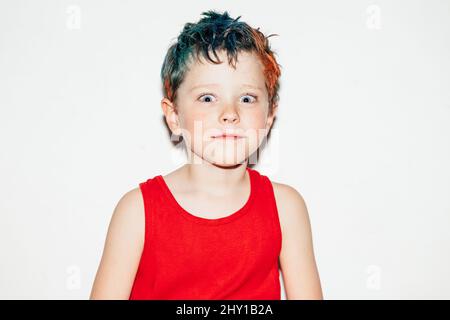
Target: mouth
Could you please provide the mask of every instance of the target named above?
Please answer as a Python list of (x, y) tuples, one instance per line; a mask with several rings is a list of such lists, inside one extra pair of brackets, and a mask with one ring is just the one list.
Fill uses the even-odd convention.
[(229, 134), (221, 134), (223, 135), (212, 136), (212, 138), (217, 139), (239, 139), (244, 138), (244, 136)]

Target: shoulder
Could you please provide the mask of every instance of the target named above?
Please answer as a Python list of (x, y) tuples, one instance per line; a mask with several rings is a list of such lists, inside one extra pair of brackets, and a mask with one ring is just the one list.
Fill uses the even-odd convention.
[(130, 190), (123, 194), (117, 203), (114, 214), (115, 212), (119, 215), (129, 215), (127, 216), (139, 214), (144, 207), (143, 197), (141, 191), (139, 187)]
[[(110, 227), (110, 231), (117, 233), (125, 233), (131, 235), (138, 236), (140, 240), (144, 238), (145, 211), (143, 199), (140, 188), (137, 187), (124, 193), (118, 201), (111, 218)], [(122, 234), (123, 237), (126, 234)]]
[(276, 200), (277, 200), (277, 205), (284, 206), (288, 205), (291, 206), (301, 207), (306, 206), (305, 200), (299, 191), (295, 188), (287, 184), (280, 183), (271, 181), (273, 188)]
[(282, 229), (286, 230), (290, 227), (298, 226), (300, 224), (309, 224), (309, 220), (306, 202), (305, 201), (301, 193), (295, 188), (287, 184), (279, 183), (274, 181), (270, 181), (273, 187), (276, 204), (279, 217)]

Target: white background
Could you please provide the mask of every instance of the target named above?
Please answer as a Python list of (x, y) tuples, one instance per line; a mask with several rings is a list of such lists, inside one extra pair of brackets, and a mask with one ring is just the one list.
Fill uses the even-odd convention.
[(302, 194), (307, 204), (313, 229), (314, 246), (325, 299), (450, 299), (450, 52), (450, 1), (231, 1), (140, 1), (3, 1), (0, 7), (0, 299), (87, 299), (96, 273), (112, 211), (122, 195), (153, 175), (169, 173), (180, 165), (180, 156), (171, 143), (161, 112), (160, 69), (167, 49), (186, 23), (198, 21), (201, 12), (211, 9), (225, 10), (267, 34), (280, 34), (269, 39), (282, 67), (280, 107), (266, 154), (255, 168), (275, 181), (291, 185)]

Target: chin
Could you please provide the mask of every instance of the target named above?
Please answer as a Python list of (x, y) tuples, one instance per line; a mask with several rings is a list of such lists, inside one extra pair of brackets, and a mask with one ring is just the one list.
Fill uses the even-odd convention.
[(248, 158), (244, 156), (246, 155), (242, 155), (236, 156), (236, 155), (225, 156), (216, 156), (218, 155), (214, 156), (207, 157), (204, 159), (215, 165), (223, 167), (231, 167), (241, 165), (241, 164), (246, 162)]

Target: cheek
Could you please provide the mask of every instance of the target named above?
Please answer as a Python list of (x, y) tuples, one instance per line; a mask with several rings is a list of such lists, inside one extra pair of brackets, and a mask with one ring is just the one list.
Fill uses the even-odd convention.
[(183, 114), (181, 118), (180, 123), (183, 129), (188, 132), (189, 136), (196, 139), (202, 140), (204, 135), (207, 134), (208, 127), (211, 127), (213, 122), (213, 115), (207, 113), (199, 110), (192, 109), (188, 112)]
[(265, 127), (266, 119), (266, 113), (262, 110), (255, 110), (250, 112), (241, 118), (242, 123), (241, 123), (243, 127), (249, 128), (260, 129)]
[(263, 110), (256, 110), (250, 113), (248, 117), (246, 117), (246, 123), (242, 125), (247, 129), (247, 133), (249, 140), (251, 146), (259, 146), (263, 140), (267, 133), (266, 129), (267, 113)]
[(189, 130), (194, 128), (194, 126), (197, 122), (197, 125), (206, 121), (207, 117), (206, 113), (200, 111), (193, 108), (188, 112), (183, 113), (181, 119), (181, 123), (183, 127)]

